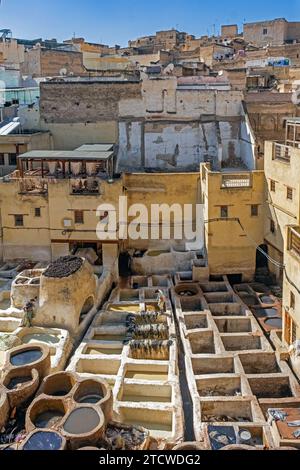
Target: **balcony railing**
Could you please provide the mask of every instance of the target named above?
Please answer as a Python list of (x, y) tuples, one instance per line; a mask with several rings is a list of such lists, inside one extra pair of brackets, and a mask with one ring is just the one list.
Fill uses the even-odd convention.
[(72, 179), (71, 182), (70, 187), (70, 191), (72, 195), (95, 195), (99, 194), (99, 188), (100, 186), (98, 180), (94, 179), (80, 179), (76, 180)]
[(224, 188), (248, 188), (252, 187), (252, 180), (251, 175), (247, 174), (242, 174), (238, 173), (240, 174), (234, 174), (222, 175), (222, 180), (221, 187)]
[(289, 242), (289, 246), (288, 247), (289, 251), (293, 251), (294, 253), (300, 257), (300, 237), (299, 228), (294, 227), (289, 227), (289, 234), (288, 238)]
[(38, 195), (47, 194), (48, 192), (48, 185), (46, 181), (38, 178), (27, 178), (20, 181), (20, 191), (19, 189), (20, 194), (25, 194)]
[(289, 146), (283, 144), (275, 143), (273, 145), (273, 160), (280, 160), (287, 163), (290, 163), (290, 152), (291, 150)]

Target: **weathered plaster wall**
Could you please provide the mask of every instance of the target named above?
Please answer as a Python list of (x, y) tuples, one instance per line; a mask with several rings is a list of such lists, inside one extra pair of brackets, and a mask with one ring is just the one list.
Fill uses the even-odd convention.
[(177, 85), (176, 77), (157, 79), (144, 79), (142, 85), (142, 95), (140, 99), (124, 99), (119, 102), (119, 150), (117, 167), (121, 170), (133, 171), (142, 168), (148, 168), (167, 169), (171, 171), (178, 171), (182, 169), (197, 170), (200, 162), (217, 159), (222, 148), (222, 161), (231, 158), (240, 158), (240, 124), (243, 119), (241, 103), (242, 96), (240, 92), (222, 92), (198, 90), (196, 86), (189, 89), (180, 89)]

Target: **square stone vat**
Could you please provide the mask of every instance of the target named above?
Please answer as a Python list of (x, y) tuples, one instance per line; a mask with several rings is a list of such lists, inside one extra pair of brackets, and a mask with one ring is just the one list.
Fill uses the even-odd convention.
[(261, 341), (261, 337), (249, 334), (233, 334), (231, 335), (221, 335), (221, 338), (226, 351), (235, 351), (254, 350), (258, 350), (262, 348)]
[(258, 352), (256, 353), (245, 353), (239, 354), (239, 358), (242, 364), (245, 374), (272, 374), (282, 372), (277, 362), (275, 353), (271, 352)]
[(240, 376), (236, 375), (226, 375), (228, 376), (216, 377), (200, 377), (196, 379), (196, 383), (198, 392), (200, 397), (215, 396), (235, 396), (242, 393), (242, 387), (241, 380)]
[(139, 364), (127, 364), (125, 367), (125, 379), (129, 379), (145, 381), (162, 381), (164, 382), (168, 380), (168, 364), (151, 364), (143, 362)]
[(285, 398), (292, 397), (293, 395), (290, 385), (290, 381), (288, 376), (282, 376), (278, 375), (276, 378), (272, 377), (248, 377), (248, 381), (250, 386), (253, 393), (258, 399), (265, 398)]
[(81, 373), (93, 374), (98, 375), (116, 375), (119, 369), (121, 361), (113, 359), (102, 359), (94, 358), (88, 359), (82, 358), (77, 362), (76, 372)]
[(190, 343), (191, 349), (193, 354), (214, 354), (215, 352), (214, 335), (213, 331), (209, 330), (204, 330), (198, 332), (188, 333), (188, 339)]
[(126, 383), (122, 385), (117, 397), (118, 401), (129, 402), (152, 402), (167, 403), (171, 403), (172, 399), (172, 389), (170, 385), (132, 384)]
[(82, 354), (87, 355), (121, 355), (123, 350), (123, 346), (122, 345), (118, 346), (108, 344), (98, 345), (91, 345), (89, 344), (84, 347)]
[(251, 332), (252, 330), (251, 322), (251, 318), (247, 317), (235, 318), (228, 318), (225, 317), (221, 318), (214, 318), (214, 320), (217, 326), (220, 333), (232, 333), (247, 332)]
[(208, 328), (207, 316), (204, 314), (190, 313), (192, 314), (184, 314), (184, 319), (186, 327), (188, 330), (197, 329), (204, 329)]
[(149, 430), (151, 434), (155, 437), (166, 438), (171, 438), (172, 434), (173, 426), (173, 415), (172, 411), (152, 408), (142, 408), (121, 406), (119, 409), (120, 413), (121, 421), (129, 425), (137, 426), (141, 426)]
[(194, 375), (199, 375), (220, 374), (233, 374), (235, 371), (234, 362), (234, 358), (231, 356), (220, 356), (216, 357), (205, 357), (191, 358)]
[(203, 398), (200, 403), (201, 409), (201, 422), (253, 422), (253, 418), (252, 407), (250, 399), (248, 400), (236, 398), (236, 399), (221, 399), (216, 398), (212, 400)]

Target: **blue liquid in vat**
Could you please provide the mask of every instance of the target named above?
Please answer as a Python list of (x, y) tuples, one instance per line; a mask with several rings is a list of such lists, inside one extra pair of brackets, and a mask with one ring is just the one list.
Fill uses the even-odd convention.
[(42, 432), (38, 431), (31, 436), (24, 446), (22, 450), (45, 450), (43, 451), (60, 450), (62, 443), (62, 438), (57, 433), (53, 432)]
[(13, 355), (10, 359), (11, 364), (15, 366), (21, 366), (29, 364), (35, 362), (42, 357), (42, 351), (37, 349), (31, 349), (33, 350), (22, 351)]

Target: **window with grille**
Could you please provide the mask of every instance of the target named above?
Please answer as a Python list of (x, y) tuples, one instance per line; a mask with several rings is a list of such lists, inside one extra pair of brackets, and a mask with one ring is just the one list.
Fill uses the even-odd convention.
[(0, 153), (0, 165), (4, 165), (5, 163), (4, 157), (4, 153)]
[(295, 309), (295, 296), (293, 292), (291, 290), (290, 295), (290, 307), (291, 309)]
[(273, 192), (275, 192), (276, 188), (276, 184), (274, 180), (270, 180), (270, 190)]
[(272, 220), (270, 220), (270, 229), (271, 233), (275, 233), (275, 222)]
[(268, 32), (267, 28), (263, 28), (263, 35), (267, 35), (268, 33)]
[(287, 187), (287, 199), (292, 200), (293, 200), (293, 189), (291, 187)]
[(292, 323), (292, 343), (294, 343), (297, 339), (297, 326), (295, 322), (293, 320)]
[(14, 216), (15, 220), (15, 225), (16, 227), (23, 226), (24, 224), (24, 219), (23, 215), (18, 214)]
[(251, 205), (251, 216), (254, 217), (258, 216), (258, 205)]
[(40, 207), (36, 207), (35, 210), (35, 217), (41, 217), (41, 208)]
[(75, 224), (83, 224), (84, 222), (84, 212), (79, 210), (76, 210), (74, 214)]
[(228, 206), (221, 206), (220, 211), (221, 218), (228, 218)]

